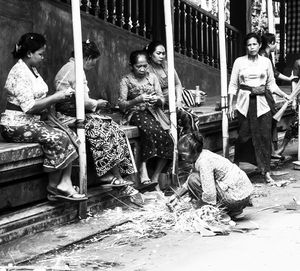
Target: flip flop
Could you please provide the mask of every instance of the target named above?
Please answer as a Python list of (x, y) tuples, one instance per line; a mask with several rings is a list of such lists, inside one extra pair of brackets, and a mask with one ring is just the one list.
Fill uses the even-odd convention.
[[(84, 194), (79, 194), (78, 192), (72, 193), (72, 194), (65, 191), (60, 190), (60, 189), (49, 186), (47, 186), (47, 190), (49, 193), (50, 194), (46, 197), (51, 201), (59, 200), (74, 201), (84, 201), (88, 199)], [(77, 197), (75, 196), (78, 195)]]
[(142, 180), (141, 178), (141, 183), (144, 184), (150, 184), (151, 182), (151, 180), (150, 179), (146, 179)]
[(277, 154), (271, 154), (271, 158), (274, 159), (280, 160), (284, 160), (284, 156)]
[(116, 178), (118, 177), (113, 177), (111, 180), (107, 181), (102, 181), (101, 184), (102, 182), (105, 186), (105, 184), (109, 184), (112, 187), (122, 187), (126, 186), (131, 185), (134, 183), (123, 180)]

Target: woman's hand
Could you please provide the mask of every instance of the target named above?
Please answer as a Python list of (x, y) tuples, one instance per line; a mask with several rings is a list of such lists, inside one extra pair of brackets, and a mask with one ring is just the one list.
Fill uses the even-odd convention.
[(145, 93), (144, 93), (139, 96), (142, 103), (143, 102), (151, 102), (149, 101), (153, 100), (153, 95)]
[(149, 103), (154, 104), (156, 104), (159, 99), (159, 96), (155, 94), (151, 94), (153, 95), (150, 95), (150, 99)]
[(104, 108), (108, 105), (108, 101), (107, 100), (99, 99), (97, 101), (97, 109)]
[(235, 115), (234, 114), (234, 110), (232, 106), (233, 105), (229, 105), (227, 113), (227, 115), (229, 119), (230, 120), (234, 119)]
[(69, 87), (69, 88), (59, 91), (54, 94), (58, 101), (61, 101), (68, 100), (75, 94), (75, 90)]
[(179, 200), (178, 196), (175, 194), (174, 194), (169, 198), (169, 202), (168, 203), (173, 207), (177, 205)]

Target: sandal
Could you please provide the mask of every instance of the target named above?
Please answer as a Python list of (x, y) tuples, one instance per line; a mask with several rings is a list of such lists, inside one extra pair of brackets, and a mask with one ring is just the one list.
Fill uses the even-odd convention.
[(271, 154), (271, 159), (282, 160), (284, 160), (284, 156), (277, 154)]
[(145, 180), (141, 180), (141, 184), (150, 184), (151, 182), (151, 180), (149, 179), (143, 179)]
[(114, 187), (119, 187), (128, 186), (130, 183), (122, 179), (119, 179), (115, 177), (113, 177), (110, 183), (111, 186)]
[(67, 192), (59, 189), (57, 188), (52, 187), (48, 185), (47, 188), (47, 190), (49, 193), (47, 197), (50, 201), (62, 200), (71, 201), (84, 201), (88, 199), (86, 196), (86, 195), (78, 193), (79, 192), (71, 193)]

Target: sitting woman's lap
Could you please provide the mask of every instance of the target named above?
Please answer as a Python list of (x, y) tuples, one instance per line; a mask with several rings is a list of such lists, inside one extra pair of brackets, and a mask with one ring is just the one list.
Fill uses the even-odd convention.
[(121, 174), (124, 175), (129, 175), (135, 172), (134, 171), (130, 156), (129, 149), (127, 145), (125, 132), (120, 129), (118, 124), (112, 120), (100, 118), (97, 114), (90, 114), (86, 116), (86, 120), (85, 129), (88, 146), (92, 154), (95, 167), (97, 175), (100, 177), (116, 166), (118, 167)]
[(65, 132), (57, 128), (55, 128), (42, 121), (38, 121), (34, 123), (21, 126), (4, 126), (3, 129), (2, 135), (5, 140), (9, 142), (24, 143), (40, 143), (44, 152), (44, 170), (47, 172), (65, 168), (68, 165), (78, 157), (75, 147), (68, 136)]
[(130, 123), (138, 127), (140, 131), (142, 155), (142, 160), (146, 161), (151, 158), (156, 156), (157, 157), (165, 159), (172, 159), (173, 155), (173, 145), (174, 147), (173, 141), (167, 130), (163, 130), (159, 122), (154, 118), (150, 112), (145, 110), (145, 111), (134, 112), (131, 118)]

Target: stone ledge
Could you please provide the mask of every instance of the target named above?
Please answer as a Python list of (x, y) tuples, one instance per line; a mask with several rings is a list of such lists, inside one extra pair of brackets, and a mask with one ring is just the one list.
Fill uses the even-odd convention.
[[(49, 229), (55, 225), (62, 225), (74, 221), (78, 221), (77, 215), (78, 213), (78, 204), (69, 202), (50, 202), (49, 201), (42, 203), (33, 205), (11, 213), (0, 215), (0, 243), (1, 247), (0, 251), (3, 255), (3, 244), (10, 242), (15, 239), (48, 229)], [(115, 199), (120, 197), (118, 194), (118, 190), (113, 190), (110, 188), (103, 188), (100, 186), (88, 189), (88, 210), (92, 212), (98, 211), (106, 207), (109, 207), (119, 202)]]

